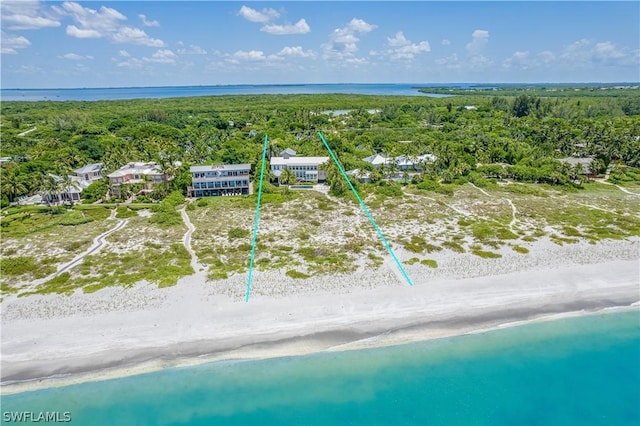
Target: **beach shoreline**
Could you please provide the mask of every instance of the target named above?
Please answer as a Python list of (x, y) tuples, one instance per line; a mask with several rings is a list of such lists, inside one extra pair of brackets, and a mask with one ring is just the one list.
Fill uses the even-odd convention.
[[(223, 360), (256, 359), (304, 355), (327, 351), (360, 349), (402, 344), (479, 332), (547, 319), (620, 309), (637, 309), (640, 298), (638, 262), (634, 259), (552, 268), (544, 268), (462, 279), (445, 278), (418, 281), (413, 288), (394, 283), (373, 288), (353, 288), (344, 293), (312, 292), (280, 297), (256, 296), (248, 303), (217, 294), (203, 274), (188, 277), (175, 287), (160, 289), (142, 284), (131, 289), (110, 289), (94, 295), (74, 295), (79, 303), (102, 298), (112, 302), (120, 297), (136, 300), (134, 294), (151, 295), (139, 306), (91, 312), (73, 312), (48, 318), (40, 312), (32, 315), (11, 313), (6, 319), (7, 307), (3, 302), (2, 353), (2, 381), (0, 393), (4, 395), (46, 388), (146, 373), (170, 367), (182, 367)], [(32, 300), (15, 300), (16, 306), (55, 306), (59, 296), (33, 296)]]

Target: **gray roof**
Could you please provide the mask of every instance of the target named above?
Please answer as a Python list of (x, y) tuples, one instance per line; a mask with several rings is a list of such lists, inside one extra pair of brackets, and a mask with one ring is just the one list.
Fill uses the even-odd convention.
[(232, 164), (230, 165), (214, 165), (190, 166), (190, 172), (197, 172), (218, 171), (233, 171), (246, 170), (250, 169), (250, 164)]
[(296, 155), (296, 151), (295, 151), (290, 148), (287, 148), (281, 152), (279, 156), (282, 157), (286, 154), (290, 156), (294, 156)]
[(588, 167), (590, 164), (594, 159), (594, 157), (569, 157), (559, 160), (563, 162), (572, 165), (570, 166), (575, 166), (576, 164), (580, 164), (584, 167)]
[(102, 163), (93, 163), (95, 164), (90, 164), (86, 165), (81, 168), (74, 170), (75, 173), (80, 173), (80, 174), (100, 171), (102, 169), (103, 165)]

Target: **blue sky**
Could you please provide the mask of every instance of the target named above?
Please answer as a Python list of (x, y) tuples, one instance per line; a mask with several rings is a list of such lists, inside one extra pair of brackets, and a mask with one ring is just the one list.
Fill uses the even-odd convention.
[(101, 87), (236, 84), (339, 83), (541, 82), (612, 82), (640, 80), (640, 2), (619, 2), (318, 2), (119, 1), (42, 2), (22, 0), (1, 2), (1, 82), (3, 88)]

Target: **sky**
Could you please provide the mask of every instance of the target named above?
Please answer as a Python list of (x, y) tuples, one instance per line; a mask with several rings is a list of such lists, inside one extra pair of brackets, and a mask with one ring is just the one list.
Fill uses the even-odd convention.
[(442, 83), (465, 82), (489, 83), (546, 82), (636, 82), (640, 80), (640, 1), (600, 2), (421, 1), (401, 2), (364, 1), (348, 2), (304, 1), (293, 2), (189, 1), (1, 1), (1, 88), (57, 88), (269, 84), (337, 83)]

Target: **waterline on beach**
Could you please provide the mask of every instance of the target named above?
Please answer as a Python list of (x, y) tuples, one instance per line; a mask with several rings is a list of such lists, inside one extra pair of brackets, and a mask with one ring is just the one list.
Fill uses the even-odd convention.
[(529, 423), (538, 418), (540, 424), (564, 423), (617, 424), (638, 423), (640, 411), (632, 402), (639, 394), (640, 372), (636, 361), (640, 355), (640, 310), (618, 311), (535, 322), (473, 334), (397, 346), (248, 361), (230, 360), (165, 370), (118, 379), (17, 394), (3, 397), (3, 410), (68, 410), (81, 424), (90, 419), (92, 424), (127, 424), (216, 423), (307, 424), (310, 418), (322, 424), (344, 423), (349, 419), (368, 424), (401, 424), (414, 423), (457, 424), (470, 422), (500, 424)]

